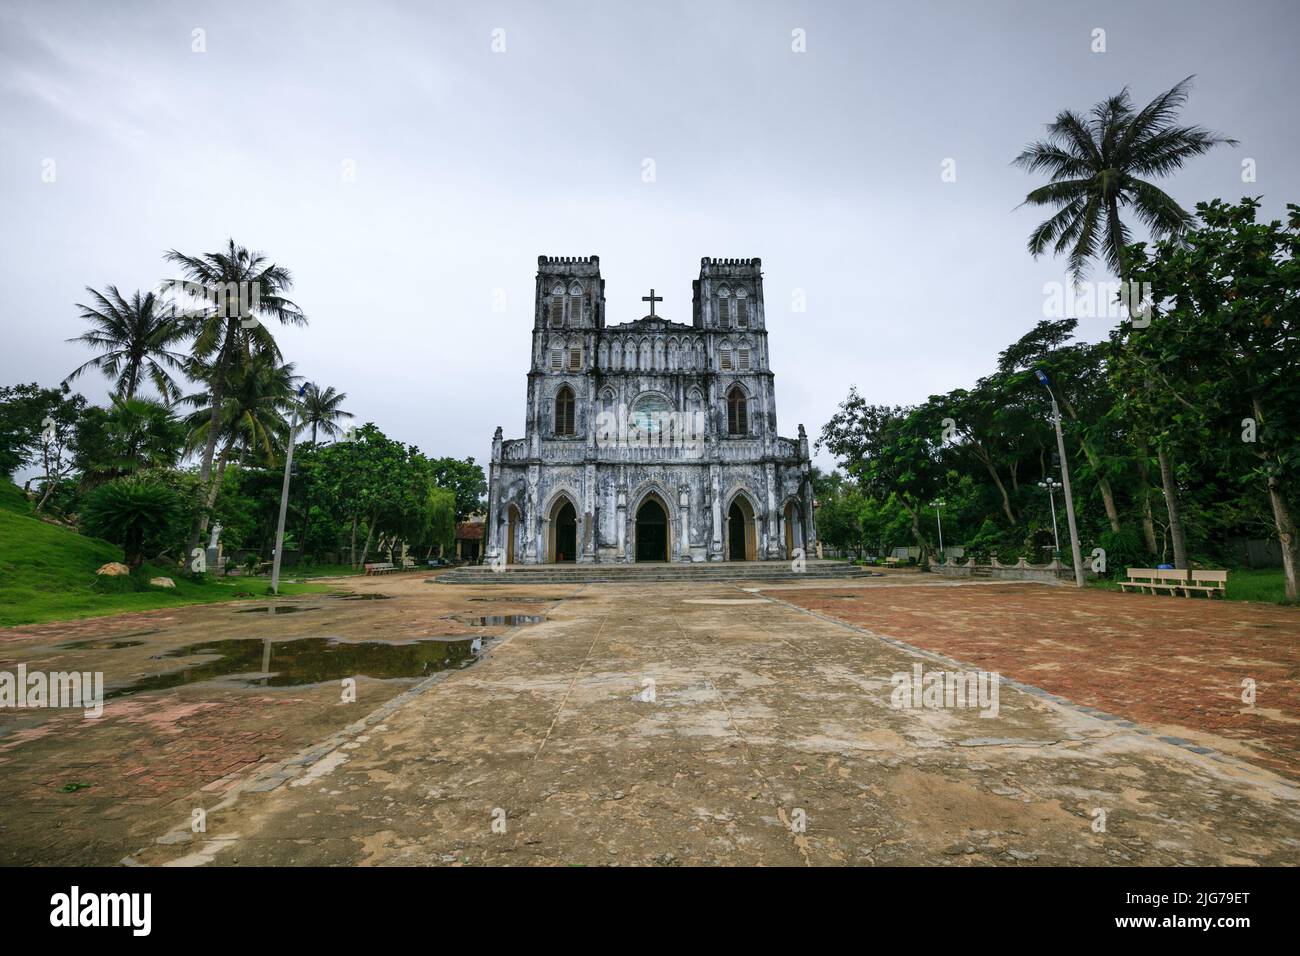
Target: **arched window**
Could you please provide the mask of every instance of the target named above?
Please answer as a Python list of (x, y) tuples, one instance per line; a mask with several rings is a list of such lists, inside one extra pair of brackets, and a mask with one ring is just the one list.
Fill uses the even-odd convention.
[(556, 396), (555, 407), (554, 434), (559, 435), (573, 435), (575, 430), (574, 425), (574, 396), (572, 390), (566, 385), (561, 387)]
[(735, 385), (727, 392), (727, 407), (728, 435), (748, 435), (747, 397), (741, 386)]

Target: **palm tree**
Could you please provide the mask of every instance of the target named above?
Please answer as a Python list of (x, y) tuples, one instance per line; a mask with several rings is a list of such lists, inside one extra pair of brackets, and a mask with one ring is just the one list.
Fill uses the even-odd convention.
[[(254, 352), (241, 354), (233, 369), (227, 375), (227, 390), (217, 417), (217, 439), (212, 445), (221, 444), (213, 486), (219, 490), (226, 465), (235, 453), (241, 461), (255, 460), (266, 467), (271, 467), (286, 448), (290, 428), (289, 417), (297, 401), (296, 392), (299, 376), (295, 375), (293, 363), (278, 364), (271, 357)], [(207, 445), (213, 428), (211, 388), (185, 397), (180, 401), (196, 409), (186, 418), (190, 429), (188, 447), (192, 452)], [(209, 365), (194, 360), (189, 367), (189, 375), (199, 382), (211, 382), (215, 370)]]
[(108, 286), (106, 295), (87, 287), (97, 304), (93, 306), (77, 303), (81, 317), (92, 324), (92, 329), (67, 341), (84, 343), (101, 353), (69, 374), (66, 381), (71, 381), (93, 366), (114, 381), (114, 391), (128, 400), (133, 399), (142, 378), (146, 377), (154, 384), (164, 401), (171, 402), (180, 392), (167, 370), (181, 367), (184, 357), (168, 348), (189, 335), (188, 324), (177, 316), (172, 306), (163, 302), (152, 292), (143, 295), (137, 290), (128, 301), (115, 286)]
[(1031, 232), (1027, 247), (1035, 259), (1051, 245), (1054, 254), (1068, 253), (1069, 270), (1076, 278), (1084, 275), (1088, 262), (1100, 252), (1121, 281), (1128, 281), (1124, 252), (1131, 233), (1120, 217), (1120, 206), (1127, 207), (1157, 239), (1177, 235), (1191, 223), (1191, 214), (1145, 177), (1164, 177), (1179, 169), (1187, 159), (1205, 153), (1217, 145), (1237, 145), (1237, 141), (1198, 127), (1176, 125), (1177, 112), (1185, 104), (1192, 77), (1188, 77), (1135, 112), (1127, 89), (1093, 107), (1090, 119), (1070, 110), (1062, 111), (1048, 127), (1047, 138), (1030, 144), (1013, 162), (1030, 173), (1047, 171), (1051, 182), (1028, 193), (1024, 204), (1056, 207), (1057, 212)]
[[(292, 286), (292, 276), (288, 268), (269, 262), (261, 252), (252, 252), (229, 239), (226, 249), (198, 256), (185, 255), (173, 249), (164, 255), (166, 260), (181, 267), (187, 281), (197, 287), (206, 304), (199, 313), (193, 350), (194, 359), (210, 363), (209, 427), (206, 432), (200, 466), (200, 481), (205, 505), (191, 529), (189, 551), (198, 546), (218, 489), (211, 479), (213, 459), (220, 434), (219, 419), (235, 361), (240, 354), (259, 353), (278, 360), (281, 354), (270, 331), (259, 321), (263, 318), (274, 319), (282, 324), (305, 325), (308, 320), (297, 305), (284, 296)], [(237, 308), (231, 305), (232, 294), (238, 298)]]
[(185, 441), (185, 429), (170, 405), (154, 401), (113, 396), (107, 409), (93, 409), (94, 418), (86, 417), (94, 436), (87, 447), (80, 448), (78, 456), (83, 488), (91, 488), (115, 478), (150, 470), (173, 467), (181, 456)]
[(317, 440), (318, 428), (329, 437), (336, 437), (343, 431), (336, 422), (341, 418), (353, 418), (352, 413), (343, 410), (339, 407), (347, 398), (347, 393), (337, 392), (331, 385), (322, 390), (316, 383), (307, 383), (302, 403), (302, 423), (304, 427), (310, 425), (313, 446)]
[[(1135, 112), (1127, 89), (1093, 107), (1089, 119), (1066, 109), (1047, 128), (1047, 138), (1030, 144), (1013, 162), (1030, 173), (1047, 171), (1051, 182), (1028, 193), (1024, 204), (1055, 207), (1057, 211), (1030, 234), (1027, 247), (1035, 259), (1050, 247), (1055, 254), (1067, 253), (1069, 270), (1076, 281), (1084, 275), (1089, 262), (1100, 253), (1127, 291), (1129, 272), (1125, 251), (1132, 234), (1120, 216), (1120, 207), (1126, 207), (1156, 239), (1180, 235), (1192, 221), (1192, 216), (1148, 177), (1164, 177), (1181, 168), (1184, 162), (1219, 145), (1237, 145), (1237, 141), (1199, 127), (1177, 125), (1177, 114), (1186, 101), (1192, 77), (1186, 78)], [(1166, 443), (1155, 441), (1174, 549), (1175, 567), (1187, 568), (1186, 548), (1172, 465)]]

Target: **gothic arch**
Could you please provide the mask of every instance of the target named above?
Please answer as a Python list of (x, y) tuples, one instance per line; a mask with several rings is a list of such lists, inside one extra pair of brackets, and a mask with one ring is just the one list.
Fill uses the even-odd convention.
[(724, 532), (723, 538), (725, 555), (729, 561), (747, 560), (758, 560), (761, 556), (761, 540), (760, 530), (764, 517), (756, 502), (756, 497), (743, 485), (733, 490), (726, 500), (726, 506), (723, 512)]
[(660, 498), (668, 516), (670, 524), (675, 526), (678, 520), (679, 508), (675, 494), (670, 493), (659, 479), (646, 479), (639, 483), (628, 496), (628, 503), (627, 512), (630, 520), (634, 520), (635, 513), (648, 495), (653, 494)]
[(745, 483), (734, 486), (724, 499), (727, 510), (739, 498), (745, 498), (753, 511), (756, 520), (763, 518), (763, 511), (759, 504), (759, 497)]
[(582, 517), (578, 504), (579, 497), (575, 491), (566, 484), (552, 490), (542, 510), (543, 558), (543, 563), (557, 563), (557, 519), (563, 511), (566, 504), (572, 507), (575, 521), (574, 544), (574, 553), (570, 555), (566, 553), (566, 561), (575, 559), (582, 540)]
[(781, 541), (786, 558), (792, 557), (794, 549), (803, 548), (807, 558), (807, 523), (803, 513), (803, 504), (797, 495), (792, 494), (785, 497), (780, 506), (780, 512), (782, 527)]

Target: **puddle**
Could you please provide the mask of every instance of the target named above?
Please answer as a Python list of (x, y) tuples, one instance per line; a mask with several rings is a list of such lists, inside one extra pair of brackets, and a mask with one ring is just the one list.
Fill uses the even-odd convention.
[(482, 646), (481, 638), (422, 640), (401, 644), (370, 642), (350, 643), (327, 638), (310, 638), (273, 642), (253, 638), (223, 640), (181, 647), (152, 659), (162, 660), (202, 656), (210, 658), (175, 671), (149, 676), (107, 694), (107, 699), (143, 691), (164, 689), (209, 680), (229, 679), (245, 687), (287, 687), (341, 680), (347, 677), (365, 676), (377, 679), (416, 678), (439, 671), (463, 668), (474, 662)]
[(385, 600), (390, 600), (393, 596), (375, 593), (355, 593), (344, 595), (338, 599), (348, 601)]
[(516, 603), (528, 603), (537, 604), (552, 603), (567, 599), (555, 597), (506, 597), (471, 597), (467, 600), (474, 602), (501, 603), (513, 604)]
[(92, 639), (57, 645), (61, 649), (79, 649), (106, 650), (119, 649), (143, 645), (144, 641), (134, 640), (112, 640)]
[(507, 615), (490, 615), (457, 619), (462, 622), (474, 626), (501, 626), (512, 627), (539, 623), (546, 620), (545, 616), (539, 615), (505, 614)]
[(241, 609), (237, 609), (235, 613), (253, 613), (288, 614), (316, 610), (320, 608), (317, 606), (308, 607), (296, 605), (273, 605), (269, 606)]

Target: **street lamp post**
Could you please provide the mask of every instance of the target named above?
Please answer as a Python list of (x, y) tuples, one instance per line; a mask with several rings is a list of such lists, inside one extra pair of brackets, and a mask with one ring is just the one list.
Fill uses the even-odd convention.
[[(284, 533), (295, 437), (299, 421), (300, 404), (295, 404), (293, 421), (289, 435), (278, 518), (272, 569), (271, 590), (277, 597), (281, 565)], [(306, 386), (302, 385), (297, 392), (300, 402), (305, 394)]]
[(1061, 464), (1063, 491), (1066, 505), (1068, 529), (1070, 534), (1076, 586), (1082, 589), (1085, 585), (1084, 572), (1080, 546), (1078, 537), (1065, 448), (1058, 404), (1051, 389), (1047, 375), (1041, 370), (1035, 369), (1035, 375), (1048, 392), (1051, 402), (1051, 406)]
[(1054, 541), (1054, 557), (1059, 560), (1060, 556), (1060, 549), (1059, 538), (1054, 501), (1054, 490), (1062, 487), (1061, 483), (1049, 477), (1047, 480), (1038, 482), (1038, 486), (1047, 490), (1049, 494), (1049, 503), (1051, 511), (1052, 522)]
[(941, 559), (944, 559), (944, 551), (942, 533), (941, 514), (941, 510), (945, 503), (943, 499), (939, 498), (934, 500), (929, 504), (936, 509), (936, 518), (938, 530), (939, 551)]

